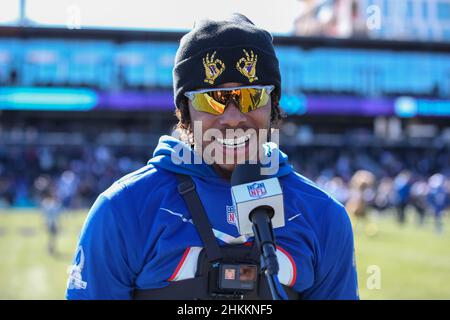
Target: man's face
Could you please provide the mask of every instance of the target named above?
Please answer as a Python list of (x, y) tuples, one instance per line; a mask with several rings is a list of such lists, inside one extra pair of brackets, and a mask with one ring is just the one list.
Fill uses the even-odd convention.
[[(264, 106), (255, 110), (245, 113), (241, 112), (233, 99), (229, 99), (228, 103), (223, 114), (217, 115), (212, 114), (195, 110), (192, 106), (191, 101), (189, 101), (189, 108), (192, 125), (194, 129), (194, 141), (196, 150), (202, 150), (204, 160), (213, 164), (216, 169), (225, 176), (229, 176), (236, 166), (244, 160), (256, 160), (261, 149), (261, 145), (266, 142), (265, 134), (260, 135), (260, 130), (264, 128), (266, 135), (270, 126), (271, 104), (271, 100)], [(214, 136), (210, 139), (205, 133), (211, 129), (215, 129), (221, 132), (221, 139)], [(229, 87), (244, 86), (240, 83), (230, 82), (217, 86), (225, 88)], [(201, 122), (201, 135), (195, 131), (195, 121)]]

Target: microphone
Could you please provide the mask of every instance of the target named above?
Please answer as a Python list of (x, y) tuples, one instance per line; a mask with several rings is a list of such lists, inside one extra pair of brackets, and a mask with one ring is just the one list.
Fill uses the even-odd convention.
[(268, 178), (261, 175), (262, 166), (259, 164), (252, 164), (245, 163), (236, 166), (231, 178), (231, 190), (237, 217), (239, 233), (247, 235), (253, 234), (261, 254), (261, 268), (266, 276), (272, 297), (275, 300), (288, 299), (278, 280), (279, 265), (276, 253), (275, 237), (273, 231), (273, 227), (281, 227), (285, 225), (284, 217), (283, 198), (281, 187), (277, 178)]
[(237, 226), (240, 234), (250, 236), (254, 235), (252, 217), (254, 217), (256, 212), (264, 211), (271, 222), (273, 228), (283, 227), (285, 224), (283, 198), (282, 190), (277, 177), (271, 178), (261, 175), (261, 165), (245, 163), (237, 165), (231, 176), (231, 188), (233, 203), (236, 211), (237, 219)]

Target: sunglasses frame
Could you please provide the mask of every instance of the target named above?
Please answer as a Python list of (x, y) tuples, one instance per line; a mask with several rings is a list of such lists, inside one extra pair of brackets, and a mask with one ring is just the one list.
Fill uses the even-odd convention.
[(260, 85), (256, 86), (247, 86), (227, 87), (220, 88), (204, 89), (192, 91), (188, 91), (184, 93), (185, 96), (192, 101), (194, 99), (194, 95), (196, 94), (209, 93), (207, 92), (221, 91), (225, 90), (226, 91), (230, 91), (240, 89), (266, 89), (267, 94), (271, 94), (275, 87), (274, 85)]

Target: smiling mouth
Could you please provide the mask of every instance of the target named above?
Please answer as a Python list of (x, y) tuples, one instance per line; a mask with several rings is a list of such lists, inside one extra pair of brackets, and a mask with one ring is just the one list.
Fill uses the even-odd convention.
[(251, 134), (250, 134), (236, 138), (228, 139), (222, 139), (218, 137), (216, 139), (219, 143), (228, 148), (239, 148), (245, 146), (246, 143), (250, 140)]

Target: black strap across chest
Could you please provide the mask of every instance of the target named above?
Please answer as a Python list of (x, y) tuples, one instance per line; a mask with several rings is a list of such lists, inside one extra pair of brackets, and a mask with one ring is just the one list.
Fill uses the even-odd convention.
[(193, 222), (197, 229), (206, 251), (208, 261), (211, 263), (223, 259), (219, 246), (212, 231), (212, 227), (199, 197), (195, 189), (195, 185), (193, 181), (189, 176), (183, 175), (177, 175), (178, 181), (178, 191), (183, 198), (189, 211), (191, 214)]

